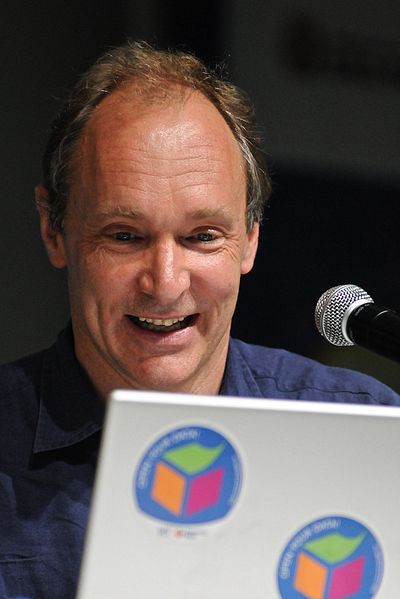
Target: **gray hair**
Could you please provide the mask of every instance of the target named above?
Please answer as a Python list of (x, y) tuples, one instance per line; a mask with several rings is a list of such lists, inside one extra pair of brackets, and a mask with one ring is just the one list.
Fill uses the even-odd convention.
[(53, 122), (50, 136), (43, 159), (44, 184), (48, 192), (47, 207), (52, 228), (61, 231), (63, 227), (70, 183), (72, 159), (84, 127), (101, 101), (114, 90), (134, 81), (137, 85), (137, 96), (145, 94), (147, 99), (160, 97), (160, 93), (174, 86), (186, 87), (201, 92), (217, 109), (231, 130), (240, 148), (246, 169), (247, 187), (247, 229), (251, 229), (255, 222), (261, 222), (264, 206), (271, 192), (271, 183), (262, 149), (260, 136), (255, 122), (253, 106), (241, 90), (234, 85), (222, 79), (217, 73), (206, 68), (202, 61), (190, 54), (180, 51), (168, 51), (158, 50), (143, 42), (128, 42), (127, 44), (106, 52), (80, 79)]

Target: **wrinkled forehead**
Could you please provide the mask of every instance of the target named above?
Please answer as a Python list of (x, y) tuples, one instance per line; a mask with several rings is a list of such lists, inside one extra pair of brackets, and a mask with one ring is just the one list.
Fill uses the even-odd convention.
[(201, 92), (180, 86), (175, 86), (150, 95), (147, 90), (138, 91), (133, 83), (111, 93), (96, 109), (86, 125), (77, 146), (72, 167), (79, 170), (85, 162), (94, 158), (98, 160), (106, 157), (117, 142), (132, 148), (140, 149), (151, 145), (156, 149), (158, 144), (169, 142), (172, 150), (179, 151), (179, 146), (187, 152), (192, 148), (194, 154), (199, 146), (206, 147), (223, 161), (232, 161), (244, 176), (244, 163), (239, 146), (224, 118), (217, 109)]

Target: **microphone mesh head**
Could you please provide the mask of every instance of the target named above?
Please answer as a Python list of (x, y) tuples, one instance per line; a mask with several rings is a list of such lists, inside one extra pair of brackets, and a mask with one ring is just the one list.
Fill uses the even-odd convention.
[(359, 287), (351, 284), (347, 284), (334, 287), (326, 291), (320, 298), (317, 303), (315, 311), (315, 321), (317, 328), (321, 335), (331, 343), (340, 346), (348, 346), (355, 345), (344, 336), (342, 326), (348, 311), (355, 302), (364, 301), (364, 303), (369, 303), (373, 301), (369, 294)]

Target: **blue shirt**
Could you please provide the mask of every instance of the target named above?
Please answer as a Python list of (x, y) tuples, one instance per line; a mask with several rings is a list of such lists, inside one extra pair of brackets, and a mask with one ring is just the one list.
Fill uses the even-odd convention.
[[(104, 407), (87, 376), (75, 358), (71, 327), (67, 327), (50, 349), (0, 368), (0, 599), (74, 599), (95, 471)], [(220, 393), (224, 395), (399, 405), (399, 395), (373, 379), (351, 371), (326, 367), (308, 359), (284, 351), (253, 346), (231, 339), (225, 374)]]

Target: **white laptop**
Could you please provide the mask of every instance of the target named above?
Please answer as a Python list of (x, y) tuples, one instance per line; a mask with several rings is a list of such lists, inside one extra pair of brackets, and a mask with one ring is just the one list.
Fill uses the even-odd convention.
[(400, 587), (400, 412), (399, 408), (238, 398), (189, 396), (116, 390), (110, 400), (103, 438), (77, 599), (367, 599), (397, 599)]

